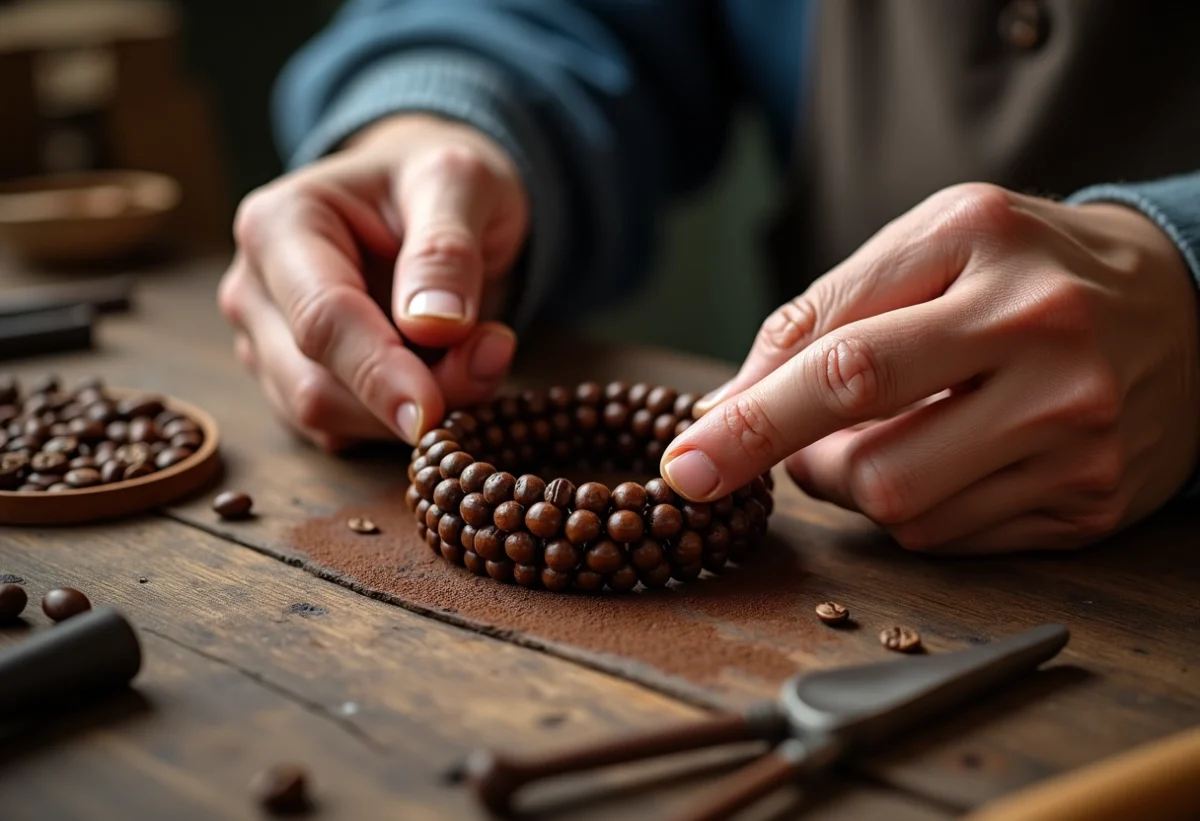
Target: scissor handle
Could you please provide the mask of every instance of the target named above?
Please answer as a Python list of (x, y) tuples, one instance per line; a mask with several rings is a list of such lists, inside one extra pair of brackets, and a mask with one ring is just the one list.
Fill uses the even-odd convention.
[(509, 809), (512, 796), (522, 787), (532, 782), (555, 776), (681, 752), (744, 741), (761, 740), (775, 741), (786, 736), (788, 727), (786, 719), (776, 704), (768, 704), (745, 712), (587, 745), (572, 750), (534, 757), (511, 757), (488, 751), (474, 752), (465, 763), (465, 780), (472, 786), (479, 801), (492, 812), (505, 814)]

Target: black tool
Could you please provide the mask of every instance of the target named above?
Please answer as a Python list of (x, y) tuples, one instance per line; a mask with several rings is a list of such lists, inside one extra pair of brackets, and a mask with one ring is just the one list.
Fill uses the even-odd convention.
[(778, 701), (764, 704), (743, 713), (537, 758), (510, 758), (484, 751), (471, 755), (466, 762), (465, 779), (473, 786), (480, 801), (494, 812), (508, 812), (513, 794), (528, 783), (554, 776), (724, 744), (760, 740), (775, 744), (771, 752), (729, 777), (715, 796), (680, 816), (687, 821), (719, 821), (746, 807), (786, 783), (822, 772), (839, 760), (883, 744), (921, 723), (1033, 671), (1058, 653), (1070, 639), (1066, 627), (1047, 624), (1013, 637), (963, 651), (803, 674), (786, 681)]

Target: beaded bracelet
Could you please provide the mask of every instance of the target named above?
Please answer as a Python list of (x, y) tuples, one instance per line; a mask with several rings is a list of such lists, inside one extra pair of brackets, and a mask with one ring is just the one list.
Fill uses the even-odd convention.
[(578, 385), (573, 392), (561, 387), (501, 397), (471, 411), (453, 411), (441, 426), (425, 434), (413, 452), (406, 503), (416, 516), (418, 533), (435, 552), (477, 574), (531, 588), (630, 591), (636, 586), (662, 587), (672, 580), (693, 581), (705, 570), (718, 573), (729, 561), (741, 562), (765, 533), (773, 504), (769, 472), (712, 504), (682, 502), (661, 477), (644, 483), (625, 482), (612, 489), (595, 481), (576, 486), (564, 477), (547, 482), (532, 473), (515, 476), (494, 465), (531, 467), (576, 461), (583, 469), (647, 471), (656, 467), (667, 443), (691, 424), (695, 397), (662, 387), (614, 382), (604, 386), (589, 382)]

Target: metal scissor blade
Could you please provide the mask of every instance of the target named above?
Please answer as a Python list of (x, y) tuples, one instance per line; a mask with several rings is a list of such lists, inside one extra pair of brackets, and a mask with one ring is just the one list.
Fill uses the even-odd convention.
[(911, 658), (892, 662), (831, 670), (805, 675), (785, 685), (780, 698), (797, 734), (814, 733), (836, 737), (848, 747), (863, 747), (876, 745), (929, 717), (951, 709), (995, 687), (1036, 669), (1039, 665), (1056, 655), (1067, 643), (1070, 632), (1062, 625), (1045, 625), (1012, 637), (959, 652)]

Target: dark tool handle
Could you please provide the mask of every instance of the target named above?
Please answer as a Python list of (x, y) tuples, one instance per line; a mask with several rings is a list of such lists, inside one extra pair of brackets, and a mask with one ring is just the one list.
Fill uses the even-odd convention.
[(502, 813), (509, 809), (511, 798), (520, 788), (532, 782), (559, 775), (725, 744), (762, 739), (772, 740), (784, 737), (787, 731), (786, 719), (772, 703), (744, 714), (727, 716), (638, 735), (606, 741), (540, 757), (520, 758), (508, 757), (486, 751), (476, 752), (467, 759), (465, 775), (481, 803), (493, 812)]
[(796, 779), (800, 774), (811, 766), (812, 755), (804, 743), (796, 739), (787, 739), (767, 755), (744, 767), (721, 782), (715, 795), (686, 810), (677, 817), (675, 821), (722, 821), (751, 805), (778, 788)]
[(78, 305), (72, 307), (22, 314), (0, 318), (0, 360), (85, 349), (92, 348), (94, 312), (88, 305)]
[(111, 313), (127, 311), (131, 306), (131, 296), (135, 283), (134, 277), (127, 275), (48, 285), (37, 285), (3, 291), (0, 295), (0, 318), (11, 317), (84, 305), (89, 306), (97, 313)]
[(122, 615), (112, 608), (104, 607), (75, 616), (51, 628), (40, 631), (0, 656), (0, 720), (26, 718), (29, 711), (69, 708), (93, 696), (125, 686), (135, 677), (141, 666), (142, 654), (136, 633)]

